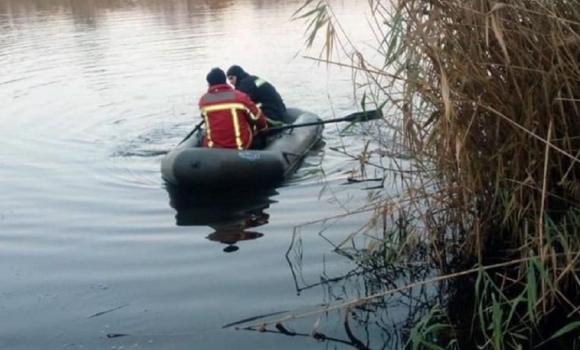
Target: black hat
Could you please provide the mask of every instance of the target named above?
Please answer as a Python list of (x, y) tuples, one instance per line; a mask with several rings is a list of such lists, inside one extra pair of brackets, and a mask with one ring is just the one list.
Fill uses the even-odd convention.
[(222, 84), (226, 84), (226, 76), (223, 70), (219, 68), (214, 68), (207, 74), (206, 79), (207, 81), (210, 86), (215, 85)]
[(243, 68), (237, 65), (232, 65), (227, 71), (227, 76), (234, 76), (238, 78), (239, 78), (247, 73), (243, 70)]

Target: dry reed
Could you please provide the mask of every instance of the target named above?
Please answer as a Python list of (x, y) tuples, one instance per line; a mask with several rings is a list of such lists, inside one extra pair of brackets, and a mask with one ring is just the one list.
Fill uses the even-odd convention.
[[(369, 0), (378, 39), (377, 50), (385, 55), (383, 65), (373, 65), (355, 48), (343, 48), (344, 52), (351, 52), (349, 65), (356, 71), (366, 73), (369, 84), (381, 85), (376, 100), (383, 99), (398, 107), (402, 121), (399, 134), (414, 156), (413, 166), (424, 173), (421, 181), (405, 182), (407, 187), (401, 198), (389, 199), (377, 206), (378, 217), (392, 214), (403, 202), (432, 242), (432, 258), (450, 277), (476, 267), (474, 298), (475, 322), (481, 328), (478, 346), (492, 349), (517, 348), (527, 341), (533, 344), (550, 346), (555, 339), (580, 328), (580, 252), (580, 1), (512, 0), (502, 2), (486, 0)], [(344, 64), (330, 61), (337, 43), (351, 43), (337, 38), (342, 28), (332, 20), (329, 1), (307, 0), (303, 11), (310, 6), (311, 29), (308, 44), (312, 44), (318, 30), (326, 36), (321, 60), (331, 64)], [(488, 274), (484, 266), (507, 263), (508, 268)], [(402, 81), (403, 91), (396, 97), (387, 89)], [(541, 328), (550, 322), (557, 329)]]
[(487, 257), (500, 255), (508, 258), (518, 255), (522, 257), (537, 255), (551, 272), (555, 281), (569, 280), (564, 274), (576, 281), (577, 256), (573, 254), (567, 259), (548, 260), (548, 253), (561, 253), (565, 243), (567, 251), (578, 251), (580, 241), (574, 219), (577, 214), (580, 195), (580, 103), (580, 3), (573, 1), (552, 1), (530, 0), (499, 2), (484, 0), (473, 1), (443, 0), (439, 1), (401, 1), (399, 10), (408, 20), (404, 40), (415, 71), (410, 73), (407, 88), (435, 110), (432, 118), (423, 127), (426, 136), (422, 141), (430, 159), (435, 163), (442, 190), (447, 193), (444, 205), (448, 210), (447, 225), (462, 228), (466, 235), (465, 255), (478, 257), (481, 263)]

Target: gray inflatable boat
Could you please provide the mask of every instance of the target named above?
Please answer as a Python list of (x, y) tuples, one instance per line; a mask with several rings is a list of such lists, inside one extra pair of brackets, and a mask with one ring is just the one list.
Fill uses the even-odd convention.
[(315, 114), (296, 108), (288, 108), (284, 121), (288, 124), (296, 125), (305, 124), (315, 124), (306, 126), (285, 129), (270, 137), (265, 148), (260, 150), (245, 150), (206, 148), (200, 147), (201, 132), (192, 135), (175, 148), (166, 154), (161, 163), (161, 170), (163, 179), (170, 184), (180, 186), (196, 188), (216, 188), (262, 186), (272, 186), (280, 183), (289, 178), (295, 171), (304, 157), (316, 144), (321, 139), (323, 128), (320, 118)]

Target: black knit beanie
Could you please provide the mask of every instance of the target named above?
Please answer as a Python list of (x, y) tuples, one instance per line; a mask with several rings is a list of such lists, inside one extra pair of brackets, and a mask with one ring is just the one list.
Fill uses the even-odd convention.
[(246, 72), (241, 67), (237, 65), (232, 65), (227, 71), (227, 76), (234, 76), (238, 78), (238, 79), (242, 76), (246, 74)]
[(207, 74), (206, 79), (207, 81), (210, 86), (221, 84), (226, 84), (226, 75), (222, 69), (218, 68), (214, 68)]

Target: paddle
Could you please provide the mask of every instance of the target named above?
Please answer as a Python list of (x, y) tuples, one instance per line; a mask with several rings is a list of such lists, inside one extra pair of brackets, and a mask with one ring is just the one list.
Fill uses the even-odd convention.
[[(345, 122), (357, 123), (358, 122), (363, 122), (380, 119), (383, 117), (381, 108), (376, 110), (370, 110), (359, 112), (353, 113), (341, 118), (339, 118), (299, 124), (293, 124), (276, 127), (271, 127), (265, 132), (267, 133), (302, 127), (332, 123)], [(194, 128), (178, 145), (182, 144), (185, 141), (201, 128), (205, 121), (203, 120), (194, 127)]]
[(196, 125), (192, 131), (181, 141), (177, 144), (179, 145), (183, 143), (185, 141), (201, 128), (205, 121), (203, 118), (202, 121)]
[(317, 122), (313, 122), (298, 124), (293, 124), (276, 127), (267, 128), (269, 129), (265, 132), (274, 132), (301, 127), (309, 126), (326, 124), (328, 123), (347, 122), (355, 123), (359, 122), (363, 122), (380, 119), (383, 117), (382, 111), (380, 109), (376, 110), (370, 110), (359, 112), (353, 113), (341, 118), (326, 120), (322, 120)]

